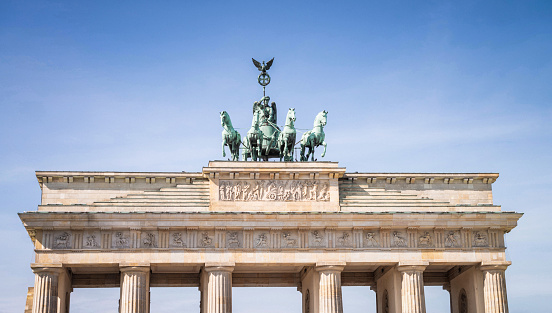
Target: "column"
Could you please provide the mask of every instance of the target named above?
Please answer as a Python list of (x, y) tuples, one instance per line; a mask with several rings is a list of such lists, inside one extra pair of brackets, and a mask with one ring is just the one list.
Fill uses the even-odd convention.
[(509, 313), (508, 308), (505, 275), (505, 270), (509, 264), (503, 264), (499, 265), (482, 265), (481, 270), (483, 274), (484, 282), (484, 295), (485, 313)]
[(120, 268), (121, 274), (120, 301), (120, 313), (149, 313), (149, 290), (150, 270), (150, 266), (125, 266)]
[(316, 267), (316, 271), (319, 272), (319, 313), (343, 313), (341, 279), (341, 273), (345, 266), (328, 265), (330, 266), (320, 266)]
[(401, 274), (401, 301), (402, 313), (426, 313), (423, 278), (423, 271), (425, 270), (425, 266), (411, 265), (403, 265), (396, 268)]
[(234, 268), (231, 266), (206, 266), (205, 268), (207, 285), (206, 288), (207, 293), (206, 298), (206, 313), (232, 313), (232, 272)]
[(35, 280), (32, 313), (59, 313), (59, 306), (61, 302), (58, 306), (59, 298), (59, 287), (60, 275), (66, 270), (61, 267), (34, 267), (33, 271), (35, 274)]

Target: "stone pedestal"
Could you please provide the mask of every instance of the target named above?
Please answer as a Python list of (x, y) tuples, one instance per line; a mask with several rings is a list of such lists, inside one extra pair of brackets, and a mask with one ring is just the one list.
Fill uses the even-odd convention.
[(203, 313), (232, 313), (232, 275), (233, 267), (229, 266), (205, 266), (206, 277), (206, 311)]
[(342, 266), (335, 266), (320, 266), (315, 268), (319, 273), (319, 313), (343, 313), (341, 282), (341, 273), (344, 267)]
[(120, 309), (120, 313), (149, 313), (149, 291), (150, 269), (148, 266), (129, 266), (120, 268), (121, 274)]
[(505, 275), (505, 271), (508, 265), (485, 265), (480, 267), (483, 274), (484, 284), (484, 293), (485, 313), (509, 313), (508, 308)]
[(403, 313), (426, 313), (424, 292), (423, 273), (425, 266), (407, 266), (398, 266), (397, 269), (401, 274), (401, 305)]

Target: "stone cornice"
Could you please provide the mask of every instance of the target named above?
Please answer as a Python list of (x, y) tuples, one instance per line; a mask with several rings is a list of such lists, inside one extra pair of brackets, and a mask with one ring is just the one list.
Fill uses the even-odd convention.
[(470, 227), (499, 229), (508, 232), (517, 225), (517, 220), (524, 214), (513, 212), (418, 212), (349, 212), (330, 213), (310, 212), (231, 212), (206, 212), (202, 213), (194, 212), (161, 212), (157, 213), (147, 212), (118, 213), (96, 212), (27, 212), (18, 214), (27, 230), (48, 229), (69, 229), (68, 224), (73, 228), (88, 228), (113, 227), (121, 228), (123, 221), (126, 228), (131, 227), (151, 227), (155, 228), (168, 227), (196, 227), (207, 228), (226, 227), (249, 227), (270, 229), (275, 227), (292, 228), (308, 227), (361, 228), (397, 228), (418, 227), (425, 228), (429, 227), (444, 229)]

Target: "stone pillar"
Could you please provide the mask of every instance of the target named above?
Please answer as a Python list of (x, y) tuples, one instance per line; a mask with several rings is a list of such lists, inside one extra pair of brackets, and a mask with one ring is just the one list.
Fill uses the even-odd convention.
[(423, 272), (426, 266), (408, 265), (397, 266), (397, 270), (401, 273), (401, 301), (402, 313), (426, 313), (423, 278)]
[(121, 273), (120, 302), (120, 313), (149, 313), (149, 294), (150, 272), (150, 266), (124, 266), (120, 268)]
[(484, 293), (485, 313), (507, 313), (509, 312), (508, 308), (505, 275), (505, 270), (509, 264), (502, 264), (500, 265), (482, 265), (481, 270), (483, 274), (484, 284)]
[(341, 281), (341, 273), (345, 266), (327, 265), (329, 266), (317, 266), (315, 271), (319, 272), (319, 313), (343, 313), (343, 311)]
[(66, 270), (61, 267), (34, 267), (33, 271), (35, 274), (35, 279), (33, 303), (32, 313), (60, 313), (60, 307), (62, 304), (59, 300), (59, 289), (60, 275)]
[(206, 278), (206, 284), (207, 282), (206, 291), (206, 309), (205, 313), (232, 313), (232, 276), (233, 266), (205, 266)]

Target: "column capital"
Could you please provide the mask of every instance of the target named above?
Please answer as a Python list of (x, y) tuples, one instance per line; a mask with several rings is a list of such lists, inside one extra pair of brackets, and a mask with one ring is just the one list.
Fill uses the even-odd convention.
[(150, 266), (143, 265), (141, 266), (129, 266), (123, 265), (119, 267), (119, 270), (122, 272), (150, 272)]
[(429, 264), (429, 262), (425, 261), (421, 261), (419, 262), (407, 262), (409, 263), (403, 262), (399, 262), (399, 263), (396, 267), (397, 270), (401, 272), (412, 271), (416, 271), (423, 272)]
[(328, 266), (319, 266), (315, 267), (315, 270), (318, 272), (342, 272), (344, 268), (344, 266), (330, 265), (326, 265)]
[(346, 266), (346, 262), (318, 262), (317, 264), (316, 262), (315, 270), (319, 272), (322, 271), (327, 271), (342, 272), (345, 266)]
[(205, 263), (204, 270), (207, 272), (233, 272), (235, 264), (236, 263)]
[(50, 264), (32, 263), (31, 266), (33, 273), (56, 273), (58, 274), (63, 272), (66, 271), (66, 267), (65, 269), (62, 264), (58, 263), (54, 264)]
[(480, 266), (479, 267), (481, 271), (485, 271), (502, 270), (506, 270), (509, 265), (511, 265), (511, 262), (507, 261), (505, 262), (482, 262)]

